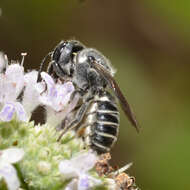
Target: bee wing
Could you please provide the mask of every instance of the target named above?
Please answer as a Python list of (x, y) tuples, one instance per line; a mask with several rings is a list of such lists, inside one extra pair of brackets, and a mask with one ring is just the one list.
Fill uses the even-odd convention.
[(133, 126), (136, 128), (137, 132), (139, 132), (139, 128), (138, 123), (134, 114), (131, 107), (130, 106), (120, 89), (118, 85), (114, 79), (109, 72), (105, 70), (103, 66), (99, 64), (95, 61), (94, 61), (92, 65), (98, 72), (102, 74), (102, 75), (107, 81), (110, 87), (113, 91), (118, 99), (123, 110), (126, 115)]

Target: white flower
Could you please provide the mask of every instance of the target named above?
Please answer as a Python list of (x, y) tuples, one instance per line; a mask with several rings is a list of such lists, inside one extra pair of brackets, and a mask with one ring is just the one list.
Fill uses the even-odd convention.
[(42, 81), (37, 83), (38, 71), (32, 71), (25, 74), (23, 66), (18, 64), (10, 64), (9, 66), (7, 56), (0, 52), (0, 120), (8, 122), (12, 120), (16, 115), (16, 119), (23, 121), (28, 121), (30, 118), (34, 109), (40, 104), (46, 106), (47, 114), (47, 122), (55, 126), (61, 122), (74, 108), (78, 102), (79, 96), (75, 96), (71, 102), (71, 96), (75, 89), (72, 82), (67, 82), (63, 83), (59, 81), (55, 83), (53, 78), (48, 74), (44, 72), (41, 73)]
[(24, 86), (24, 68), (18, 64), (10, 64), (12, 65), (8, 66), (5, 72), (5, 74), (3, 73), (1, 73), (0, 78), (0, 90), (1, 88), (0, 95), (0, 102), (12, 102), (16, 101), (16, 99), (20, 93)]
[(75, 90), (73, 85), (72, 82), (67, 82), (63, 83), (59, 82), (55, 83), (52, 77), (48, 74), (42, 71), (41, 76), (44, 81), (37, 84), (36, 88), (41, 95), (39, 96), (39, 100), (41, 104), (46, 106), (47, 123), (53, 126), (56, 126), (61, 123), (61, 122), (74, 108), (78, 102), (79, 98), (80, 97), (76, 95), (71, 102), (71, 96), (74, 91)]
[(54, 110), (50, 108), (46, 108), (47, 112), (46, 114), (47, 116), (46, 122), (50, 125), (52, 126), (56, 126), (61, 123), (61, 121), (65, 119), (66, 116), (69, 116), (69, 113), (74, 109), (78, 102), (79, 98), (79, 96), (75, 96), (73, 100), (64, 108), (64, 110), (59, 112), (55, 112)]
[(16, 114), (17, 118), (22, 121), (26, 121), (27, 119), (27, 117), (23, 106), (22, 105), (17, 99), (21, 92), (24, 87), (24, 68), (18, 64), (13, 64), (9, 66), (7, 66), (5, 73), (0, 73), (0, 104), (2, 109), (0, 113), (0, 120), (5, 121), (10, 121), (13, 117), (16, 112)]
[(45, 81), (46, 85), (46, 86), (45, 90), (42, 91), (42, 95), (40, 97), (40, 102), (45, 105), (50, 107), (56, 111), (57, 112), (61, 111), (65, 108), (69, 101), (72, 93), (74, 92), (74, 87), (72, 84), (72, 82), (65, 82), (64, 84), (60, 83), (55, 83), (52, 77), (46, 73), (42, 71), (41, 76), (44, 81)]
[(17, 174), (15, 168), (11, 165), (19, 161), (23, 158), (24, 154), (24, 151), (22, 149), (16, 148), (8, 148), (10, 149), (1, 150), (0, 153), (0, 175), (5, 181), (9, 190), (17, 190), (19, 188), (20, 184), (19, 180), (17, 176)]
[(25, 74), (24, 76), (25, 88), (23, 96), (23, 100), (22, 103), (27, 114), (28, 118), (30, 118), (33, 110), (40, 104), (39, 98), (40, 94), (40, 92), (36, 89), (37, 81), (38, 72), (36, 71), (32, 71), (30, 72)]
[(77, 156), (73, 158), (70, 160), (64, 160), (60, 162), (59, 167), (59, 171), (63, 174), (66, 179), (70, 179), (73, 178), (71, 182), (67, 185), (66, 190), (89, 190), (93, 187), (101, 184), (101, 181), (93, 177), (88, 174), (88, 171), (92, 169), (98, 160), (98, 157), (94, 154), (96, 153), (89, 152), (85, 152), (87, 153), (81, 153)]
[[(14, 63), (10, 65), (8, 65), (8, 60), (6, 55), (0, 52), (0, 109), (1, 107), (0, 114), (0, 120), (4, 121), (8, 121), (12, 120), (15, 115), (17, 119), (23, 121), (28, 121), (31, 116), (32, 112), (40, 103), (38, 99), (39, 95), (40, 95), (35, 86), (37, 83), (37, 77), (38, 73), (37, 71), (33, 71), (25, 74), (24, 71), (24, 67), (18, 64)], [(21, 98), (24, 100), (21, 102)], [(20, 97), (19, 96), (22, 94), (22, 97)]]
[(3, 107), (0, 113), (0, 119), (3, 121), (8, 121), (12, 120), (14, 113), (18, 114), (17, 115), (17, 118), (22, 121), (27, 121), (27, 119), (25, 111), (21, 103), (17, 102), (7, 102)]

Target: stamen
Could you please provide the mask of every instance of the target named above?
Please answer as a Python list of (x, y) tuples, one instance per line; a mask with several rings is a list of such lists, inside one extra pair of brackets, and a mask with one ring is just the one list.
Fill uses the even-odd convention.
[(21, 66), (23, 66), (25, 57), (27, 55), (26, 51), (25, 53), (21, 53), (22, 58), (21, 62)]

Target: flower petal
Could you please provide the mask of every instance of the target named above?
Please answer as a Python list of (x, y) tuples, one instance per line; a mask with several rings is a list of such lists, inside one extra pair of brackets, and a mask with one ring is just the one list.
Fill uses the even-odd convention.
[(77, 177), (77, 172), (75, 167), (73, 167), (72, 162), (73, 161), (68, 160), (65, 160), (61, 161), (59, 165), (59, 169), (60, 173), (62, 173), (66, 179), (69, 179), (73, 177)]
[[(26, 112), (28, 117), (30, 117), (33, 110), (40, 104), (39, 100), (40, 92), (36, 89), (37, 81), (37, 77), (38, 73), (37, 71), (33, 71), (26, 74), (25, 74), (24, 78), (25, 82), (25, 88), (24, 92), (23, 99), (22, 103)], [(39, 90), (42, 91), (43, 91), (43, 89)]]
[(44, 92), (45, 92), (46, 86), (44, 82), (42, 81), (43, 82), (39, 82), (36, 84), (34, 86), (38, 93), (41, 94)]
[(0, 74), (0, 102), (2, 103), (11, 102), (16, 100), (17, 96), (15, 92), (16, 92), (17, 81), (15, 81), (13, 82), (8, 79), (7, 78), (5, 75), (6, 74)]
[(55, 111), (60, 111), (66, 108), (66, 105), (69, 103), (72, 92), (73, 94), (74, 88), (74, 87), (71, 82), (67, 82), (63, 84), (56, 84), (55, 89), (56, 93), (55, 93), (53, 98), (52, 96), (52, 101), (54, 106), (53, 107)]
[(96, 163), (98, 159), (97, 155), (94, 153), (90, 151), (89, 152), (81, 153), (76, 157), (72, 158), (72, 165), (76, 168), (77, 168), (78, 171), (82, 172), (86, 172), (93, 168)]
[(90, 187), (89, 179), (87, 175), (80, 175), (78, 182), (78, 190), (88, 190)]
[(17, 174), (15, 169), (12, 165), (8, 164), (3, 164), (5, 165), (1, 165), (0, 168), (0, 176), (2, 176), (6, 183), (8, 188), (8, 190), (18, 190), (18, 189), (20, 185), (19, 178), (18, 180)]
[(0, 151), (1, 155), (0, 156), (0, 162), (13, 163), (15, 163), (19, 161), (23, 158), (24, 154), (24, 153), (23, 149), (17, 148), (11, 148), (7, 149)]
[(18, 64), (10, 64), (12, 65), (8, 66), (5, 73), (6, 79), (7, 80), (12, 84), (12, 88), (15, 88), (15, 92), (14, 93), (16, 97), (19, 95), (24, 86), (24, 68)]
[(57, 127), (56, 126), (59, 124), (68, 116), (69, 119), (69, 116), (70, 112), (74, 109), (78, 102), (79, 98), (79, 96), (75, 96), (73, 100), (66, 106), (64, 110), (57, 112), (56, 113), (53, 109), (49, 108), (46, 109), (47, 113), (47, 118), (46, 116), (47, 120), (46, 121), (49, 125)]
[(23, 121), (27, 121), (28, 119), (26, 113), (22, 104), (18, 102), (15, 102), (14, 105), (15, 105), (15, 109), (17, 114), (18, 120)]
[(0, 120), (5, 121), (10, 121), (13, 117), (14, 111), (15, 113), (15, 108), (14, 104), (10, 103), (6, 103), (3, 107), (0, 113)]
[(24, 69), (21, 65), (17, 64), (12, 64), (8, 66), (6, 70), (5, 74), (9, 80), (13, 81), (13, 82), (18, 79), (21, 80), (19, 79), (23, 79), (24, 75)]
[(45, 81), (47, 89), (43, 90), (45, 91), (40, 95), (39, 100), (42, 104), (50, 107), (57, 112), (59, 112), (65, 109), (67, 104), (69, 103), (72, 92), (73, 94), (74, 88), (72, 82), (67, 82), (63, 84), (61, 83), (55, 83), (52, 77), (46, 73), (42, 71), (41, 75), (43, 80)]
[[(60, 102), (61, 105), (64, 105), (68, 104), (69, 101), (71, 96), (75, 89), (74, 88), (73, 84), (70, 82), (66, 82), (65, 84), (64, 82), (63, 89), (59, 89), (61, 90), (57, 91), (61, 93), (59, 94), (61, 98), (61, 96), (62, 94), (62, 98)], [(65, 92), (61, 94), (62, 91)]]
[(46, 82), (48, 90), (52, 88), (55, 84), (54, 80), (53, 79), (50, 75), (45, 72), (41, 72), (41, 76), (44, 81)]

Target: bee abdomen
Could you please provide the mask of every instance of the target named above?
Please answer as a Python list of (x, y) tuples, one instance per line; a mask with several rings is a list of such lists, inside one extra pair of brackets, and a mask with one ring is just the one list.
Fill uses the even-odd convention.
[(119, 113), (115, 104), (109, 101), (99, 101), (98, 104), (98, 109), (96, 113), (96, 122), (94, 123), (92, 128), (93, 130), (91, 138), (91, 148), (95, 150), (99, 153), (101, 154), (102, 153), (109, 152), (112, 147), (115, 143), (117, 139), (118, 131), (119, 127)]
[(109, 134), (115, 136), (117, 136), (118, 130), (118, 126), (114, 125), (105, 124), (101, 123), (95, 123), (95, 124), (94, 128), (96, 133), (102, 133)]
[(114, 138), (105, 136), (95, 133), (91, 138), (91, 147), (97, 151), (99, 153), (104, 153), (110, 151), (110, 149), (115, 140)]
[(98, 102), (98, 110), (101, 110), (99, 111), (104, 110), (113, 111), (118, 112), (116, 105), (115, 105), (109, 101), (103, 101), (101, 102), (102, 101)]
[(91, 137), (91, 147), (97, 151), (99, 153), (104, 153), (110, 151), (111, 148), (117, 139), (118, 127), (116, 126), (107, 125), (96, 122), (93, 127), (93, 135)]
[(105, 113), (97, 112), (97, 120), (106, 124), (106, 122), (109, 122), (113, 124), (114, 125), (115, 124), (116, 126), (119, 122), (118, 114)]

